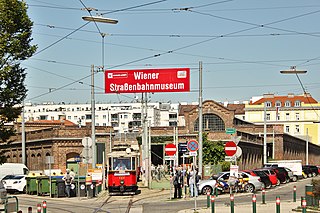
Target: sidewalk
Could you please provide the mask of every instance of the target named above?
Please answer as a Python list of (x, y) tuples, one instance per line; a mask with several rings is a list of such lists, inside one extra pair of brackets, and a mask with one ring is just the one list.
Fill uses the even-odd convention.
[[(256, 210), (258, 213), (263, 212), (263, 213), (267, 212), (271, 213), (276, 212), (276, 204), (266, 203), (268, 204), (258, 204), (257, 202)], [(280, 211), (286, 213), (288, 213), (297, 212), (292, 210), (295, 209), (299, 206), (299, 203), (287, 202), (282, 202), (280, 205)], [(248, 213), (253, 212), (252, 207), (252, 205), (235, 205), (234, 209), (236, 213)], [(198, 211), (194, 211), (194, 209), (187, 209), (179, 211), (178, 213), (192, 213), (196, 212), (201, 213), (211, 213), (211, 207), (209, 208), (200, 208), (196, 210)], [(225, 206), (227, 205), (222, 206), (220, 205), (215, 207), (215, 212), (220, 213), (229, 213), (232, 211), (231, 210), (230, 206)]]

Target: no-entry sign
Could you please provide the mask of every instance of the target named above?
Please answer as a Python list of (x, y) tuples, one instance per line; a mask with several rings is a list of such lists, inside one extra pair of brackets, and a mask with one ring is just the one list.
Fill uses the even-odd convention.
[(230, 141), (226, 143), (225, 146), (225, 152), (227, 156), (232, 156), (236, 153), (237, 149), (237, 145), (232, 141)]
[(176, 154), (177, 150), (176, 145), (172, 143), (170, 143), (166, 145), (165, 148), (165, 153), (170, 156), (174, 156), (172, 155)]

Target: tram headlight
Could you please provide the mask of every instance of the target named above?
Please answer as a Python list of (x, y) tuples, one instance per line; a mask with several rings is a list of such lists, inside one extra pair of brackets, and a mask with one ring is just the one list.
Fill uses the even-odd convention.
[(120, 184), (123, 185), (124, 184), (124, 180), (120, 180)]

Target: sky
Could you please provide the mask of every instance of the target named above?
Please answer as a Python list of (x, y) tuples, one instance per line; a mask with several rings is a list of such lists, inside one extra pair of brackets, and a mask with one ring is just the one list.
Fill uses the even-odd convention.
[[(149, 95), (149, 101), (154, 102), (190, 103), (199, 101), (199, 63), (202, 62), (203, 78), (203, 100), (212, 100), (225, 102), (248, 101), (252, 97), (270, 93), (277, 95), (285, 95), (292, 93), (299, 95), (305, 91), (310, 93), (316, 100), (320, 101), (320, 50), (320, 2), (316, 0), (270, 0), (266, 1), (248, 0), (134, 0), (109, 1), (105, 0), (86, 0), (26, 0), (29, 18), (34, 22), (32, 43), (38, 46), (37, 52), (29, 59), (21, 63), (27, 72), (26, 85), (29, 92), (25, 102), (38, 103), (52, 102), (57, 103), (91, 103), (91, 65), (95, 65), (95, 99), (97, 103), (113, 103), (138, 101), (142, 94), (104, 94), (104, 73), (98, 70), (103, 64), (105, 69), (139, 69), (188, 67), (191, 71), (190, 80), (190, 92), (170, 93), (155, 93)], [(97, 23), (84, 21), (81, 17), (90, 15), (84, 8), (95, 8), (91, 15), (98, 15), (118, 20), (118, 24)], [(288, 70), (292, 65), (298, 70), (307, 70), (307, 74), (295, 75), (282, 75), (279, 70)]]

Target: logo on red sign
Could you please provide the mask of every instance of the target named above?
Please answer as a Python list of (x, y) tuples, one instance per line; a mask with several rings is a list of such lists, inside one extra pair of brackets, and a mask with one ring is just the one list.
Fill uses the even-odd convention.
[(152, 69), (130, 70), (109, 70), (105, 71), (105, 93), (131, 93), (154, 92), (185, 92), (190, 91), (190, 68), (169, 68), (167, 69)]

